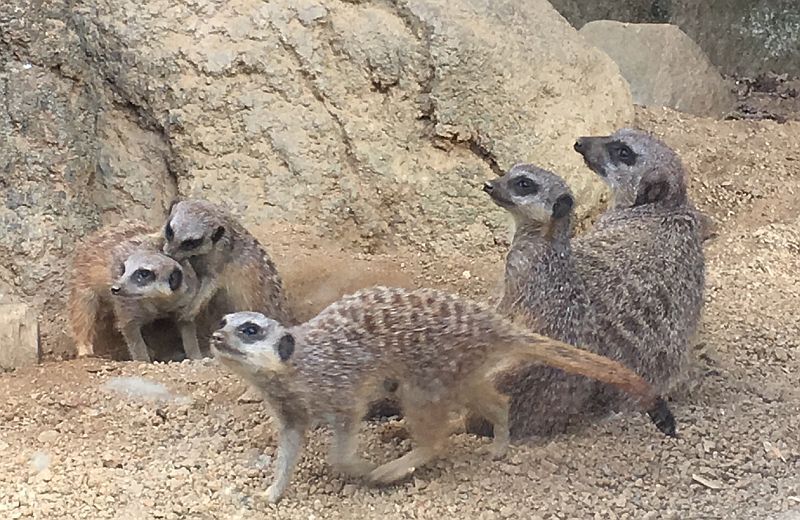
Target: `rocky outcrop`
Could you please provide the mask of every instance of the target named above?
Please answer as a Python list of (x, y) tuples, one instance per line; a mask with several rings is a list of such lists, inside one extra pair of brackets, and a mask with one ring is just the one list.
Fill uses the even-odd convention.
[(699, 47), (675, 25), (663, 24), (632, 24), (606, 20), (589, 22), (579, 32), (587, 41), (607, 54), (617, 63), (623, 76), (629, 83), (634, 102), (646, 106), (666, 107), (697, 115), (718, 118), (722, 118), (734, 108), (734, 97), (727, 84)]
[(636, 23), (668, 23), (677, 25), (701, 47), (722, 74), (757, 75), (768, 72), (785, 73), (795, 76), (800, 74), (800, 11), (797, 0), (552, 0), (552, 4), (578, 29), (590, 21), (607, 19)]
[(14, 0), (0, 7), (0, 129), (7, 138), (0, 156), (6, 200), (1, 212), (0, 252), (14, 293), (44, 310), (44, 348), (59, 351), (64, 322), (59, 321), (65, 257), (85, 231), (125, 215), (159, 224), (174, 193), (203, 197), (226, 204), (249, 224), (307, 226), (356, 250), (385, 250), (402, 244), (434, 255), (440, 246), (485, 248), (486, 226), (499, 226), (505, 217), (479, 193), (482, 181), (518, 161), (533, 161), (557, 169), (570, 179), (585, 214), (596, 208), (605, 189), (585, 169), (570, 148), (576, 135), (609, 131), (632, 120), (632, 104), (627, 86), (611, 59), (586, 44), (546, 0), (368, 1), (257, 0), (174, 2), (167, 0), (91, 0), (69, 4), (46, 0), (42, 9), (25, 10), (26, 1)]

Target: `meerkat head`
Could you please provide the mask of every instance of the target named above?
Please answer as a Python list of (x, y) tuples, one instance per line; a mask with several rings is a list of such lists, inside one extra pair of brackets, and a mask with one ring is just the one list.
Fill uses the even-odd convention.
[(295, 338), (287, 329), (276, 321), (256, 312), (239, 312), (225, 315), (221, 321), (219, 329), (213, 333), (211, 344), (213, 355), (233, 371), (246, 378), (256, 378), (260, 375), (283, 372), (289, 368), (289, 362), (295, 352)]
[(574, 199), (569, 188), (563, 179), (553, 173), (530, 164), (516, 164), (505, 174), (484, 184), (483, 190), (490, 195), (495, 203), (509, 212), (515, 220), (517, 227), (524, 224), (536, 224), (546, 227), (554, 221), (568, 218), (574, 205)]
[(582, 136), (574, 143), (574, 149), (582, 155), (587, 166), (604, 179), (612, 190), (615, 209), (659, 202), (667, 203), (680, 201), (685, 195), (685, 182), (683, 165), (678, 155), (662, 141), (643, 131), (628, 128), (624, 128), (608, 136)]
[(199, 200), (181, 200), (173, 203), (164, 230), (165, 243), (163, 249), (164, 253), (179, 260), (195, 256), (205, 255), (221, 245), (228, 231), (222, 218), (224, 214), (222, 209), (215, 206), (208, 202)]
[(170, 299), (185, 292), (184, 276), (183, 269), (177, 261), (161, 253), (147, 252), (136, 252), (127, 257), (124, 262), (115, 267), (115, 280), (110, 289), (112, 295), (116, 297), (136, 299)]

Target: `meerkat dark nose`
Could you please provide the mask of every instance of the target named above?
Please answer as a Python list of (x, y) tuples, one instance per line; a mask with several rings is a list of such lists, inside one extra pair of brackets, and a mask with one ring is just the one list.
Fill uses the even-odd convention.
[(486, 181), (483, 186), (483, 191), (487, 193), (491, 193), (494, 189), (494, 183), (490, 181)]
[(217, 331), (212, 334), (212, 339), (216, 341), (220, 341), (220, 342), (224, 340), (224, 335), (219, 331)]
[(579, 153), (583, 153), (585, 150), (585, 142), (584, 138), (578, 138), (574, 144), (574, 150)]
[(120, 287), (118, 286), (112, 286), (111, 289), (110, 288), (112, 294), (115, 295), (119, 294), (120, 290)]

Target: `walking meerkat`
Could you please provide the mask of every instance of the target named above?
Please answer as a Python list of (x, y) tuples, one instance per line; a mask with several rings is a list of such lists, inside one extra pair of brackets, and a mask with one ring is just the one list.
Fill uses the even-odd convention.
[[(588, 162), (620, 193), (615, 208), (607, 212), (593, 228), (570, 242), (568, 221), (558, 220), (554, 206), (550, 220), (546, 209), (555, 202), (555, 192), (548, 192), (547, 187), (566, 184), (553, 174), (529, 165), (518, 165), (501, 178), (485, 185), (495, 201), (510, 211), (516, 218), (517, 230), (506, 264), (505, 294), (499, 310), (504, 313), (523, 316), (531, 327), (561, 340), (577, 333), (579, 344), (625, 364), (648, 380), (660, 394), (668, 394), (684, 372), (689, 342), (698, 325), (703, 301), (704, 267), (699, 213), (687, 203), (684, 173), (677, 155), (652, 137), (639, 133), (618, 133), (615, 138), (583, 138)], [(542, 390), (540, 367), (520, 367), (498, 378), (502, 388), (508, 388), (512, 396), (510, 421), (513, 438), (550, 433), (551, 425), (561, 426), (569, 414), (594, 404), (597, 412), (624, 405), (615, 391), (601, 387), (586, 405), (581, 404), (592, 392), (571, 377), (549, 372), (549, 378), (557, 380)], [(467, 419), (467, 432), (489, 434), (488, 422), (472, 416)], [(545, 408), (544, 402), (556, 398), (560, 385), (570, 391), (561, 406)], [(540, 193), (543, 185), (551, 199), (545, 201)], [(589, 152), (601, 148), (603, 153)]]
[(202, 357), (198, 344), (194, 321), (179, 319), (180, 311), (191, 303), (199, 287), (198, 281), (190, 265), (181, 263), (161, 253), (162, 241), (159, 233), (151, 233), (142, 225), (127, 222), (116, 226), (103, 228), (92, 234), (79, 246), (72, 259), (67, 306), (71, 332), (80, 357), (93, 355), (95, 336), (100, 320), (111, 318), (125, 339), (130, 358), (137, 361), (151, 361), (142, 333), (142, 327), (160, 318), (175, 317), (186, 355), (197, 360)]
[(164, 253), (178, 260), (189, 260), (201, 282), (198, 296), (191, 307), (186, 310), (187, 317), (194, 317), (214, 299), (221, 302), (214, 307), (217, 322), (223, 314), (243, 310), (260, 312), (274, 319), (287, 323), (292, 321), (283, 292), (282, 281), (271, 258), (260, 244), (228, 211), (217, 205), (203, 200), (188, 199), (174, 202), (164, 228)]
[[(351, 476), (364, 476), (375, 485), (388, 484), (404, 478), (440, 454), (449, 434), (448, 412), (466, 407), (490, 418), (497, 431), (489, 452), (500, 458), (508, 449), (507, 398), (496, 391), (488, 376), (500, 367), (520, 359), (542, 363), (610, 383), (635, 396), (657, 427), (667, 435), (675, 435), (675, 421), (664, 400), (659, 397), (644, 380), (615, 361), (522, 329), (483, 305), (434, 289), (409, 290), (374, 286), (340, 298), (306, 323), (289, 328), (256, 312), (242, 312), (226, 315), (212, 338), (212, 352), (224, 365), (262, 391), (280, 425), (275, 479), (267, 491), (267, 499), (274, 503), (282, 497), (304, 444), (305, 432), (319, 420), (331, 425), (333, 437), (328, 459), (336, 470)], [(386, 391), (384, 386), (387, 379), (398, 383), (395, 393), (417, 446), (397, 459), (377, 467), (357, 454), (359, 425), (370, 400)]]

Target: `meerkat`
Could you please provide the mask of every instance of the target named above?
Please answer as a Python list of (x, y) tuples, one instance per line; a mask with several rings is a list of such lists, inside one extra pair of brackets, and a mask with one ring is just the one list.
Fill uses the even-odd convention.
[[(716, 236), (716, 225), (710, 217), (697, 209), (691, 200), (685, 199), (685, 170), (680, 157), (662, 141), (645, 132), (630, 128), (623, 128), (608, 136), (589, 136), (579, 137), (574, 144), (575, 151), (582, 155), (584, 161), (589, 168), (603, 178), (610, 188), (612, 196), (611, 211), (601, 216), (600, 223), (606, 215), (613, 215), (613, 210), (630, 208), (645, 203), (649, 198), (651, 202), (669, 203), (672, 198), (659, 192), (666, 189), (672, 189), (676, 197), (675, 202), (687, 205), (697, 219), (702, 240), (707, 240)], [(653, 180), (642, 185), (642, 176), (646, 171), (659, 172), (667, 177), (658, 181)], [(645, 190), (640, 190), (640, 186), (644, 186)]]
[(195, 359), (201, 358), (194, 321), (178, 319), (181, 310), (192, 302), (199, 287), (198, 281), (191, 266), (186, 263), (182, 264), (160, 252), (162, 245), (160, 234), (149, 232), (143, 225), (127, 222), (117, 226), (102, 228), (88, 237), (76, 251), (72, 259), (67, 306), (71, 333), (76, 344), (79, 358), (94, 355), (94, 342), (97, 325), (105, 318), (112, 317), (116, 328), (123, 334), (131, 360), (150, 362), (147, 346), (142, 336), (142, 327), (160, 318), (175, 316), (186, 355)]
[(293, 321), (286, 302), (281, 279), (271, 258), (255, 237), (226, 210), (220, 206), (204, 200), (187, 199), (175, 201), (171, 206), (169, 216), (164, 226), (164, 253), (179, 260), (189, 260), (201, 281), (199, 294), (193, 306), (187, 310), (187, 315), (195, 316), (220, 292), (224, 302), (218, 310), (219, 315), (240, 310), (250, 310), (260, 312), (279, 321), (289, 323)]
[[(212, 353), (227, 367), (261, 391), (280, 424), (276, 474), (266, 496), (270, 502), (277, 502), (285, 491), (302, 448), (307, 430), (319, 420), (331, 425), (333, 436), (329, 459), (335, 470), (351, 476), (364, 476), (374, 485), (390, 484), (404, 478), (442, 452), (451, 425), (444, 418), (454, 409), (466, 407), (490, 418), (497, 432), (489, 450), (494, 457), (503, 457), (508, 447), (508, 400), (494, 389), (489, 374), (516, 359), (538, 362), (609, 383), (632, 394), (662, 432), (675, 436), (675, 421), (666, 404), (642, 378), (620, 364), (603, 357), (520, 328), (485, 306), (435, 289), (408, 290), (378, 286), (342, 297), (304, 324), (288, 328), (260, 313), (242, 312), (226, 315), (212, 338)], [(357, 454), (359, 425), (370, 400), (386, 391), (385, 381), (397, 381), (395, 392), (417, 447), (397, 459), (377, 467)]]
[[(651, 382), (660, 394), (668, 394), (684, 372), (689, 340), (697, 327), (703, 301), (704, 267), (698, 212), (687, 204), (684, 173), (676, 155), (663, 144), (637, 132), (627, 145), (622, 134), (607, 140), (604, 154), (592, 155), (589, 161), (620, 192), (615, 208), (607, 212), (592, 229), (570, 241), (568, 220), (554, 203), (568, 193), (561, 178), (530, 165), (518, 165), (500, 179), (487, 183), (484, 189), (515, 217), (517, 230), (507, 257), (503, 299), (498, 310), (503, 313), (522, 317), (532, 329), (565, 341), (577, 341), (584, 347), (623, 363)], [(498, 377), (499, 385), (511, 393), (510, 425), (513, 439), (551, 433), (553, 425), (561, 428), (571, 414), (582, 409), (597, 412), (624, 406), (616, 392), (605, 387), (592, 390), (570, 376), (549, 372), (552, 382), (543, 389), (541, 367), (520, 367)], [(467, 417), (466, 431), (490, 436), (489, 423), (473, 416)], [(559, 406), (545, 407), (545, 403), (555, 399), (563, 387), (566, 398)], [(595, 142), (584, 140), (581, 148), (594, 149)]]
[[(581, 274), (575, 264), (570, 237), (574, 198), (565, 181), (553, 173), (527, 164), (520, 164), (512, 167), (505, 175), (484, 184), (484, 190), (496, 204), (508, 212), (515, 223), (515, 233), (506, 259), (503, 294), (495, 310), (530, 330), (599, 353), (603, 339), (599, 334), (596, 313)], [(496, 375), (496, 383), (500, 391), (509, 395), (510, 432), (513, 439), (535, 435), (547, 435), (564, 432), (573, 419), (586, 415), (595, 387), (591, 380), (548, 366), (526, 364)], [(471, 413), (466, 419), (466, 431), (491, 436), (491, 424)]]
[[(705, 262), (702, 244), (712, 231), (710, 221), (695, 208), (688, 196), (685, 171), (679, 155), (662, 141), (641, 130), (624, 129), (607, 136), (585, 137), (579, 138), (585, 163), (607, 182), (620, 202), (602, 216), (593, 229), (574, 240), (574, 250), (587, 283), (587, 288), (601, 318), (600, 327), (619, 347), (617, 351), (603, 353), (623, 362), (643, 376), (663, 394), (668, 395), (685, 372), (689, 344), (699, 325), (704, 300)], [(616, 286), (620, 289), (616, 294), (609, 289)]]

